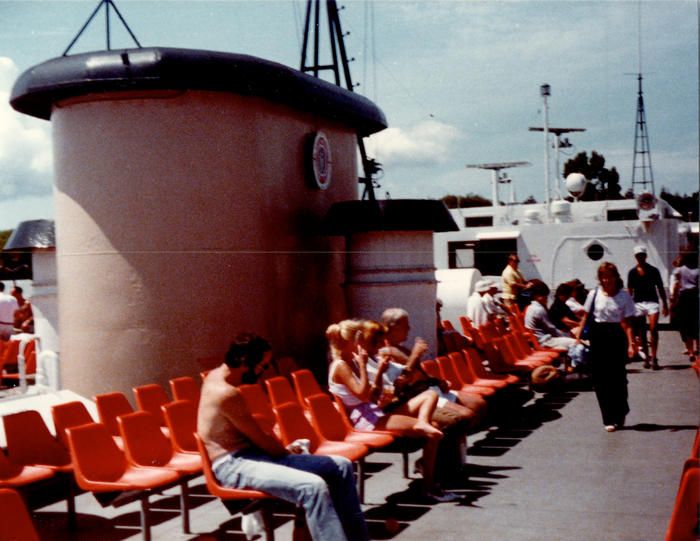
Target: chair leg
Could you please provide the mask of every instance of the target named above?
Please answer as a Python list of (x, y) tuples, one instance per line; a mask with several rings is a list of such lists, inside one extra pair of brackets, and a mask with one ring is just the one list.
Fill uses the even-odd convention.
[(405, 450), (401, 452), (403, 460), (403, 477), (406, 479), (410, 478), (409, 477), (409, 453)]
[(143, 541), (151, 541), (150, 521), (149, 498), (148, 494), (144, 494), (141, 498), (141, 506), (140, 517), (142, 533), (142, 537)]
[(260, 510), (263, 519), (264, 533), (264, 541), (274, 541), (275, 537), (272, 517), (272, 513), (270, 507), (269, 502), (262, 502)]
[(189, 502), (188, 493), (188, 482), (186, 478), (180, 482), (181, 487), (180, 498), (180, 507), (182, 518), (182, 525), (183, 533), (189, 534), (190, 532)]
[(68, 524), (68, 529), (72, 531), (77, 529), (77, 519), (75, 503), (75, 482), (71, 475), (68, 479), (68, 493), (66, 499), (67, 506)]

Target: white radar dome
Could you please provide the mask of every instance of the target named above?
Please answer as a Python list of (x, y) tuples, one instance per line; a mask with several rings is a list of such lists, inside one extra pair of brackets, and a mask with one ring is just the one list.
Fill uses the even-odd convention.
[(588, 181), (584, 175), (580, 173), (570, 173), (566, 178), (565, 182), (565, 186), (568, 192), (575, 198), (580, 197), (583, 193), (587, 185)]

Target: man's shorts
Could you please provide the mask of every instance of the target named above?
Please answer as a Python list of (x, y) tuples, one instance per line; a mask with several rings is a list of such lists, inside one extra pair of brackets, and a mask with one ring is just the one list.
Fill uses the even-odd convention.
[(636, 316), (645, 316), (657, 314), (660, 312), (660, 306), (658, 302), (651, 302), (646, 301), (642, 302), (636, 302)]

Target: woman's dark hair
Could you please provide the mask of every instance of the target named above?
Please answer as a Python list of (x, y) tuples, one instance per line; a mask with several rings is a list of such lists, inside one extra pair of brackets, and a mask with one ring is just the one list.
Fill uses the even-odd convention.
[(533, 279), (528, 282), (526, 287), (527, 291), (529, 291), (532, 297), (537, 296), (549, 296), (550, 291), (549, 287), (542, 281), (538, 279)]
[(232, 368), (237, 368), (245, 365), (249, 369), (254, 367), (262, 361), (265, 353), (271, 349), (270, 344), (264, 339), (252, 333), (241, 333), (235, 337), (229, 348), (225, 358), (225, 364)]
[(563, 296), (570, 297), (573, 292), (573, 286), (568, 283), (561, 283), (557, 288), (555, 294), (558, 298), (558, 296)]

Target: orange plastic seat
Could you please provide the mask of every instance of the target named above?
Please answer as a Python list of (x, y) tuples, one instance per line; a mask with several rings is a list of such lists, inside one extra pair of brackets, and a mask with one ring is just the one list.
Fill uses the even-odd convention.
[(94, 396), (93, 399), (96, 403), (99, 420), (107, 429), (109, 433), (113, 436), (121, 437), (117, 421), (118, 416), (124, 414), (134, 412), (133, 408), (124, 394), (120, 392), (112, 392)]
[(135, 387), (134, 386), (133, 391), (138, 410), (150, 412), (161, 427), (165, 427), (166, 425), (161, 406), (171, 401), (165, 390), (161, 385), (153, 383)]
[(516, 384), (520, 381), (516, 375), (512, 374), (500, 374), (493, 372), (489, 372), (484, 365), (484, 360), (479, 352), (474, 348), (467, 348), (463, 350), (463, 352), (465, 358), (474, 373), (479, 377), (483, 379), (495, 379), (507, 382), (509, 385)]
[(66, 429), (71, 427), (78, 426), (85, 424), (93, 423), (94, 420), (84, 404), (79, 401), (72, 401), (52, 406), (52, 415), (56, 436), (59, 441), (64, 447), (68, 448), (68, 442), (66, 433)]
[(327, 440), (320, 435), (306, 418), (300, 406), (295, 403), (286, 403), (274, 408), (280, 430), (282, 442), (287, 445), (298, 439), (308, 439), (310, 443), (310, 450), (313, 454), (324, 455), (336, 455), (343, 456), (354, 462), (361, 460), (368, 452), (366, 445), (337, 441)]
[[(25, 360), (25, 375), (28, 380), (34, 380), (35, 378), (37, 365), (36, 364), (36, 340), (30, 340), (26, 344), (22, 353)], [(2, 375), (3, 380), (14, 382), (19, 381), (20, 377), (19, 372), (15, 372), (11, 373), (7, 373)], [(20, 347), (21, 341), (11, 341), (17, 343), (17, 351), (14, 362), (8, 364), (17, 364), (19, 360)]]
[(17, 359), (19, 351), (19, 347), (21, 342), (18, 340), (10, 340), (4, 342), (5, 346), (3, 352), (2, 357), (0, 357), (0, 374), (4, 370), (6, 366), (12, 366), (17, 364)]
[(321, 393), (307, 398), (312, 424), (317, 433), (327, 440), (343, 441), (362, 444), (372, 449), (377, 449), (385, 447), (394, 441), (394, 437), (386, 431), (359, 431), (348, 427), (343, 420), (341, 414), (335, 406), (333, 401), (328, 395)]
[(686, 462), (674, 506), (665, 537), (665, 541), (693, 541), (697, 540), (698, 512), (700, 501), (700, 470), (697, 459), (691, 458)]
[(462, 381), (454, 366), (452, 359), (448, 356), (441, 356), (436, 359), (442, 378), (443, 379), (448, 381), (452, 390), (459, 391), (464, 391), (484, 397), (489, 397), (494, 395), (496, 391), (493, 389), (488, 387), (469, 384)]
[(34, 409), (3, 416), (3, 423), (6, 440), (8, 458), (13, 462), (27, 466), (41, 466), (55, 471), (58, 476), (65, 476), (56, 479), (65, 481), (64, 488), (70, 527), (75, 525), (75, 493), (73, 479), (73, 467), (70, 455), (67, 448), (62, 444), (49, 431), (39, 412)]
[[(316, 433), (326, 440), (335, 441), (342, 441), (366, 446), (370, 451), (386, 447), (394, 442), (394, 437), (386, 432), (365, 432), (354, 430), (349, 430), (343, 421), (340, 414), (327, 394), (317, 394), (306, 398), (310, 414), (312, 425)], [(358, 485), (360, 502), (364, 502), (364, 483), (362, 478)], [(363, 471), (360, 476), (365, 476)]]
[(48, 467), (56, 471), (69, 473), (72, 471), (71, 458), (67, 449), (51, 434), (38, 411), (29, 410), (3, 416), (3, 423), (7, 445), (7, 454), (9, 459), (18, 464)]
[(190, 533), (188, 490), (188, 480), (202, 471), (202, 463), (199, 454), (183, 453), (175, 451), (171, 442), (163, 433), (151, 412), (139, 411), (119, 416), (118, 421), (127, 459), (133, 466), (163, 468), (175, 471), (180, 477), (181, 494), (180, 499), (180, 508), (182, 516), (182, 527), (184, 533)]
[(259, 384), (243, 384), (238, 387), (249, 410), (263, 430), (269, 432), (273, 431), (277, 423), (277, 419), (271, 404), (261, 385)]
[[(51, 468), (39, 466), (26, 466), (12, 462), (6, 457), (4, 453), (0, 452), (0, 487), (20, 487), (52, 478), (56, 472)], [(4, 521), (0, 520), (0, 523)]]
[(183, 453), (199, 453), (194, 436), (196, 431), (197, 417), (197, 410), (195, 406), (192, 402), (185, 400), (177, 400), (161, 406), (162, 408), (173, 446), (176, 451)]
[(193, 378), (189, 376), (184, 376), (168, 380), (172, 395), (175, 400), (191, 400), (195, 405), (199, 405), (200, 393), (200, 384)]
[(287, 379), (281, 376), (275, 376), (264, 381), (268, 392), (268, 395), (272, 404), (273, 408), (283, 404), (291, 402), (297, 404), (301, 404), (297, 401), (297, 397), (291, 385)]
[(177, 482), (180, 477), (176, 471), (164, 468), (138, 467), (129, 464), (124, 454), (117, 446), (107, 428), (98, 422), (67, 429), (69, 447), (75, 469), (76, 482), (82, 489), (96, 493), (120, 491), (138, 491), (141, 502), (141, 524), (143, 540), (150, 541), (150, 520), (149, 497), (152, 491), (164, 488)]
[(277, 419), (282, 441), (285, 446), (299, 439), (308, 439), (310, 443), (310, 450), (313, 455), (331, 455), (342, 456), (358, 464), (358, 474), (357, 478), (359, 494), (364, 494), (364, 458), (369, 452), (368, 446), (362, 444), (343, 441), (329, 440), (316, 431), (304, 414), (300, 406), (295, 402), (288, 402), (274, 408)]
[(291, 373), (292, 379), (298, 402), (302, 405), (306, 405), (306, 399), (311, 396), (323, 394), (323, 392), (315, 377), (311, 371), (307, 369), (301, 369)]
[[(272, 499), (273, 497), (261, 491), (223, 487), (216, 478), (212, 470), (212, 462), (201, 438), (195, 433), (195, 441), (202, 461), (202, 465), (206, 486), (210, 494), (224, 501), (231, 500), (253, 500), (255, 504), (260, 500)], [(274, 541), (274, 531), (272, 526), (271, 515), (267, 506), (263, 506), (259, 509), (263, 512), (263, 518), (265, 534), (265, 540)], [(246, 509), (242, 510), (245, 514)]]
[(40, 539), (35, 529), (30, 515), (20, 494), (14, 490), (5, 488), (0, 488), (0, 518), (0, 541), (39, 541)]
[(496, 391), (507, 388), (509, 384), (506, 381), (488, 378), (481, 378), (476, 375), (466, 360), (464, 352), (460, 351), (449, 354), (453, 366), (458, 376), (463, 383), (492, 388)]

